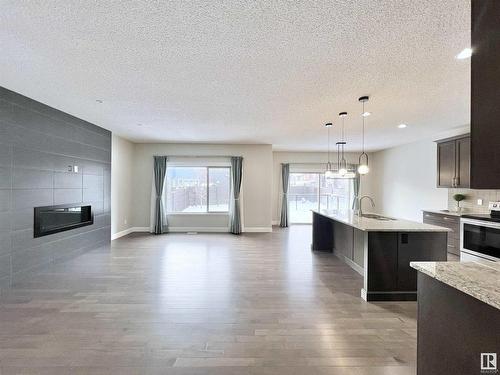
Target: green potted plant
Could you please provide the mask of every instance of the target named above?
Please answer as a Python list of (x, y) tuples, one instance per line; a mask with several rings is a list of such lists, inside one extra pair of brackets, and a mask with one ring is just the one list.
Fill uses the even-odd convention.
[(462, 207), (460, 207), (460, 202), (466, 199), (466, 196), (463, 194), (455, 194), (454, 193), (453, 198), (457, 203), (456, 211), (461, 213)]

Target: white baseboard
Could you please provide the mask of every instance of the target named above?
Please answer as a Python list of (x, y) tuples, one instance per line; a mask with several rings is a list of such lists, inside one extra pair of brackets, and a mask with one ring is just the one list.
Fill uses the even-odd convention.
[(272, 223), (273, 226), (278, 225), (280, 224), (280, 220), (273, 220)]
[(230, 228), (226, 227), (169, 227), (168, 230), (170, 232), (205, 232), (228, 233)]
[(125, 230), (112, 234), (111, 239), (114, 240), (132, 233), (137, 232), (149, 232), (149, 227), (132, 227)]
[(132, 227), (125, 230), (112, 234), (111, 239), (114, 240), (129, 234), (132, 233), (134, 228), (133, 229)]
[[(229, 233), (229, 227), (169, 227), (167, 231), (174, 233), (196, 232), (205, 233)], [(125, 230), (112, 234), (112, 240), (114, 240), (132, 233), (137, 232), (150, 232), (150, 227), (132, 227)], [(272, 227), (244, 227), (242, 232), (255, 233), (263, 233), (272, 232)]]
[(243, 230), (243, 232), (272, 232), (272, 227), (245, 227)]
[(133, 227), (133, 232), (150, 232), (150, 227)]

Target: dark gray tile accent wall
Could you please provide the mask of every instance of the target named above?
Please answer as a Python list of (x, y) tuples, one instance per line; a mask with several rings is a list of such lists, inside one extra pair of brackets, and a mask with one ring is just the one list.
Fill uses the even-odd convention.
[[(0, 290), (7, 288), (18, 280), (61, 260), (69, 259), (81, 253), (110, 242), (111, 238), (110, 220), (111, 132), (11, 91), (0, 87)], [(94, 225), (38, 238), (33, 237), (33, 207), (79, 202), (93, 205)], [(68, 165), (79, 167), (78, 173), (68, 172)]]

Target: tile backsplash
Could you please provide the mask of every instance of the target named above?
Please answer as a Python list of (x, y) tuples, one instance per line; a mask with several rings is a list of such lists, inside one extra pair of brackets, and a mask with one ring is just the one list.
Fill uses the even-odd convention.
[[(496, 201), (500, 200), (500, 190), (483, 190), (461, 189), (448, 189), (448, 210), (456, 210), (457, 202), (453, 198), (453, 194), (463, 194), (467, 197), (465, 200), (460, 202), (460, 206), (462, 207), (464, 212), (488, 213), (488, 203), (491, 201)], [(483, 204), (478, 206), (477, 201), (478, 199), (483, 199)]]

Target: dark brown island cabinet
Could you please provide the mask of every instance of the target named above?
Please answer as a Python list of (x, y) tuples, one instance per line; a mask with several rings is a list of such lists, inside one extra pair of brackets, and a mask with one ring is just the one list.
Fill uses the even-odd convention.
[(471, 25), (472, 29), (471, 42), (473, 53), (471, 59), (471, 176), (470, 187), (474, 189), (500, 189), (500, 52), (500, 0), (472, 0)]
[(447, 234), (449, 229), (432, 225), (400, 220), (380, 220), (363, 217), (359, 218), (351, 213), (344, 215), (332, 213), (313, 211), (313, 229), (311, 250), (316, 251), (331, 252), (364, 277), (363, 289), (359, 293), (365, 301), (408, 301), (417, 299), (417, 272), (409, 266), (411, 261), (447, 261)]
[(469, 134), (445, 139), (437, 141), (437, 187), (450, 188), (470, 188), (470, 137)]

